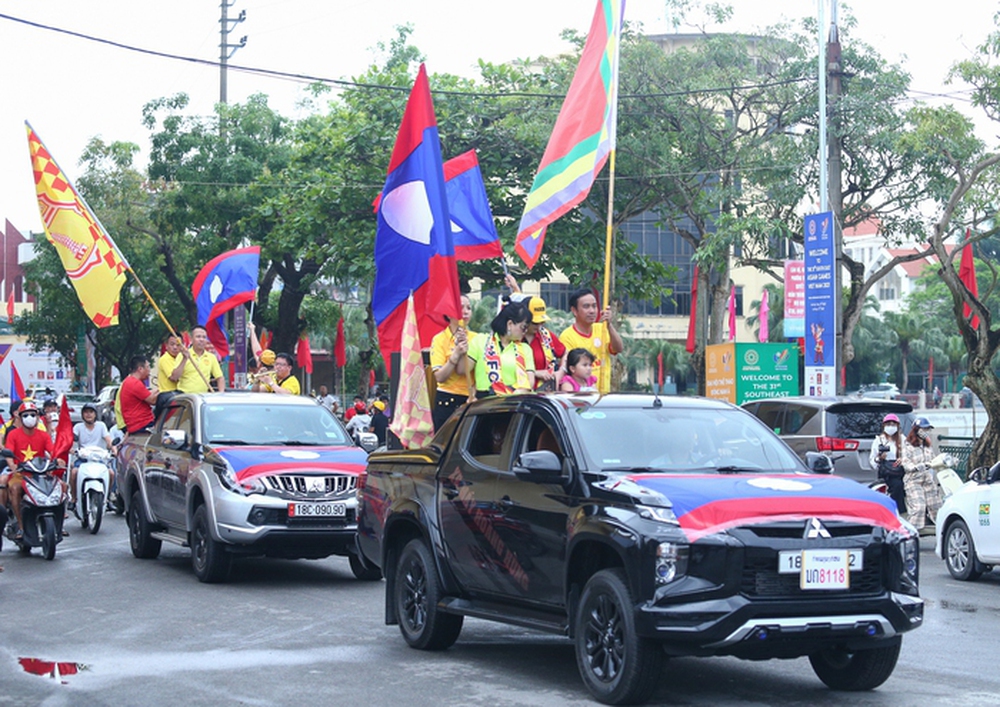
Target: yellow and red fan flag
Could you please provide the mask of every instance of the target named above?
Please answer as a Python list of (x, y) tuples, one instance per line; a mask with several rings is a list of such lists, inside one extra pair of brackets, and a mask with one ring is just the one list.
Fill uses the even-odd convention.
[(423, 361), (413, 294), (411, 292), (408, 298), (401, 339), (399, 384), (390, 430), (396, 434), (405, 448), (412, 449), (426, 446), (434, 436), (432, 410)]
[(100, 328), (118, 325), (120, 291), (126, 279), (125, 272), (129, 267), (117, 247), (54, 160), (30, 125), (26, 124), (31, 161), (40, 213), (48, 241), (54, 246), (87, 316)]

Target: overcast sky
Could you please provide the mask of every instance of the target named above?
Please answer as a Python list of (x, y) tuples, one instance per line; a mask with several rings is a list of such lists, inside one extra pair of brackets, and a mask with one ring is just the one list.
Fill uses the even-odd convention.
[[(0, 219), (7, 218), (24, 233), (40, 230), (24, 127), (28, 119), (72, 181), (78, 179), (80, 154), (91, 136), (136, 142), (146, 154), (149, 134), (140, 124), (142, 106), (150, 100), (184, 91), (191, 96), (193, 110), (208, 115), (219, 96), (219, 68), (143, 54), (3, 18), (0, 25)], [(246, 35), (248, 43), (231, 58), (231, 64), (326, 78), (348, 78), (361, 72), (373, 60), (375, 44), (392, 40), (395, 25), (413, 24), (412, 42), (427, 56), (428, 71), (473, 75), (478, 57), (494, 62), (567, 50), (559, 35), (564, 27), (587, 31), (595, 7), (592, 0), (281, 0), (231, 0), (230, 17), (246, 10), (246, 18), (230, 35), (231, 43)], [(218, 59), (220, 0), (0, 0), (1, 15), (153, 51), (213, 61)], [(919, 10), (911, 0), (863, 0), (853, 12), (860, 23), (856, 35), (879, 48), (888, 60), (903, 62), (913, 76), (913, 90), (935, 94), (960, 88), (943, 88), (943, 78), (952, 62), (971, 56), (992, 26), (998, 3), (986, 0), (955, 0), (936, 6), (933, 17)], [(228, 101), (238, 103), (257, 91), (270, 95), (272, 107), (293, 118), (305, 83), (231, 71), (228, 77)], [(729, 29), (752, 31), (777, 20), (817, 15), (817, 0), (732, 0), (737, 14)], [(646, 32), (671, 32), (662, 0), (627, 0), (626, 20), (643, 22)]]

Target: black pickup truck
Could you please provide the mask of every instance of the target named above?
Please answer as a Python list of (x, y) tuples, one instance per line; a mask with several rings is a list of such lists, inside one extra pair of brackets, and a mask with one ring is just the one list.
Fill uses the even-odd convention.
[(882, 684), (894, 670), (904, 632), (922, 625), (924, 605), (918, 594), (918, 536), (898, 515), (892, 500), (853, 481), (809, 472), (792, 451), (752, 415), (726, 403), (701, 399), (619, 395), (576, 394), (493, 397), (465, 406), (445, 424), (426, 449), (371, 454), (359, 491), (358, 544), (365, 563), (381, 568), (386, 580), (386, 623), (398, 624), (408, 645), (427, 650), (447, 649), (457, 641), (465, 615), (566, 635), (573, 640), (581, 677), (596, 699), (611, 704), (642, 702), (656, 689), (664, 656), (734, 656), (750, 659), (809, 657), (817, 677), (834, 690), (870, 690)]

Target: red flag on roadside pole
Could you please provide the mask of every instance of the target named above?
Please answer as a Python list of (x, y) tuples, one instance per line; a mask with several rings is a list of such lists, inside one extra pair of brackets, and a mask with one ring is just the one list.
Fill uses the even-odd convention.
[(691, 284), (691, 299), (689, 325), (686, 346), (687, 353), (694, 353), (696, 346), (696, 325), (697, 307), (698, 285), (698, 279), (699, 271), (697, 266), (695, 266)]
[(663, 359), (663, 355), (662, 351), (657, 354), (658, 372), (658, 392), (663, 393), (664, 376)]
[(342, 369), (346, 364), (346, 344), (344, 332), (344, 320), (342, 316), (338, 321), (336, 339), (334, 350), (334, 357), (336, 366)]
[[(969, 242), (971, 235), (971, 231), (967, 228), (966, 239), (966, 244), (963, 248), (960, 264), (959, 275), (960, 280), (972, 294), (974, 297), (978, 298), (978, 288), (974, 262), (974, 256), (972, 246)], [(963, 315), (967, 320), (972, 314), (971, 308), (967, 303), (963, 303)], [(979, 320), (978, 316), (972, 316), (970, 324), (973, 329), (978, 327)]]
[(308, 337), (304, 333), (299, 339), (296, 350), (297, 356), (297, 362), (299, 366), (309, 374), (313, 374), (313, 362), (311, 352), (311, 347)]
[(735, 285), (733, 285), (729, 296), (728, 305), (728, 341), (735, 341), (736, 331), (736, 292)]
[(14, 320), (14, 310), (15, 306), (14, 295), (14, 289), (12, 285), (10, 292), (7, 302), (6, 308), (8, 324), (13, 324)]

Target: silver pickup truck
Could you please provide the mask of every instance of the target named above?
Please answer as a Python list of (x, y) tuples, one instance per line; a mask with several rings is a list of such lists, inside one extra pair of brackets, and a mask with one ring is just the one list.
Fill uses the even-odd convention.
[(350, 556), (352, 570), (359, 579), (380, 580), (380, 572), (357, 558), (355, 542), (358, 477), (364, 470), (368, 453), (354, 445), (339, 420), (312, 399), (299, 396), (234, 392), (175, 396), (160, 413), (151, 434), (133, 435), (125, 441), (119, 454), (120, 488), (125, 499), (131, 550), (138, 559), (157, 558), (164, 541), (191, 548), (194, 573), (203, 582), (226, 581), (234, 556), (259, 556), (318, 559), (332, 555)]

